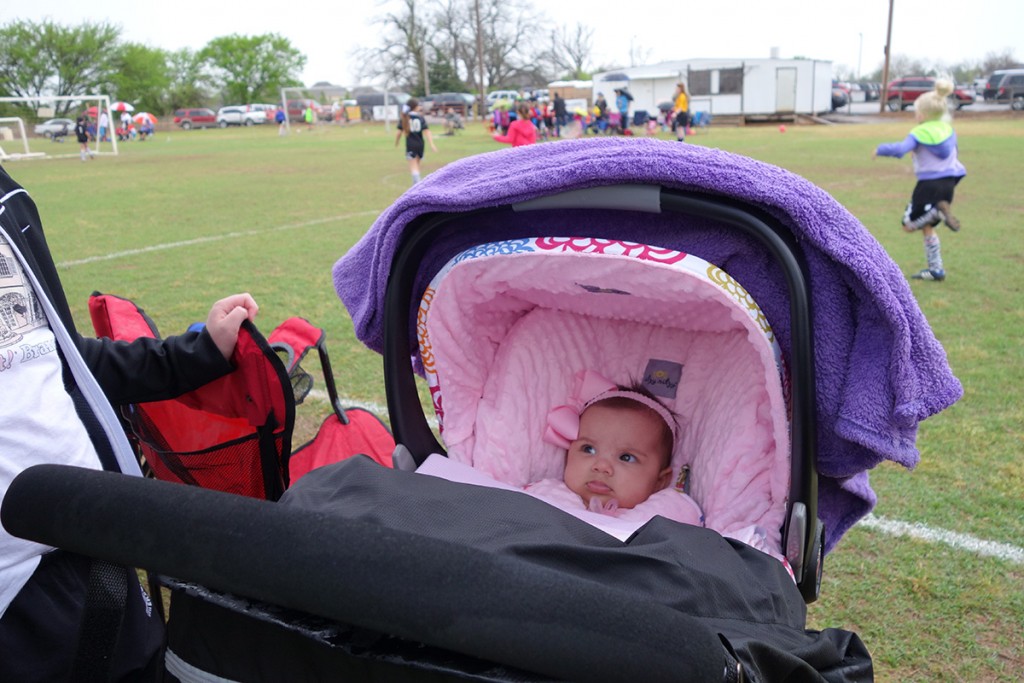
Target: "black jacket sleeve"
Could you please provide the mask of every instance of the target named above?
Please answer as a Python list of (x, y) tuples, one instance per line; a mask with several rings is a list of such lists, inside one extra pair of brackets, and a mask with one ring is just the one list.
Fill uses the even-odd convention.
[(76, 337), (79, 350), (110, 402), (120, 404), (168, 399), (195, 389), (231, 371), (234, 367), (222, 355), (206, 330), (199, 332), (191, 332), (161, 340), (144, 338), (129, 342)]

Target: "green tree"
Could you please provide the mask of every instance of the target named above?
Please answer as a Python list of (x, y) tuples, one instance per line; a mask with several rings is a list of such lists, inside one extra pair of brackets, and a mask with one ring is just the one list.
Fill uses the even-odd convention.
[(165, 50), (127, 42), (120, 47), (116, 60), (117, 70), (112, 79), (112, 92), (117, 98), (134, 104), (137, 110), (163, 113), (167, 111), (167, 97), (172, 81), (172, 72), (169, 64), (170, 56)]
[[(75, 27), (67, 27), (48, 20), (39, 23), (23, 20), (15, 20), (0, 28), (0, 91), (8, 96), (44, 98), (48, 95), (66, 96), (100, 94), (108, 88), (116, 69), (116, 59), (120, 29), (107, 23), (87, 22)], [(55, 108), (58, 115), (66, 114), (76, 103), (62, 101)]]
[(285, 38), (276, 34), (267, 34), (256, 36), (242, 36), (237, 34), (213, 39), (200, 51), (200, 57), (212, 68), (215, 82), (227, 100), (240, 103), (268, 100), (274, 101), (281, 87), (300, 84), (297, 76), (306, 62), (306, 57)]
[[(430, 88), (433, 93), (450, 92), (464, 92), (466, 88), (464, 82), (460, 79), (453, 63), (438, 50), (434, 50), (434, 60), (428, 64), (428, 75)], [(426, 94), (416, 92), (413, 94)]]
[(211, 89), (212, 79), (207, 71), (204, 60), (194, 51), (186, 47), (169, 55), (170, 85), (165, 95), (165, 105), (163, 111), (168, 112), (184, 107), (206, 105), (211, 98)]

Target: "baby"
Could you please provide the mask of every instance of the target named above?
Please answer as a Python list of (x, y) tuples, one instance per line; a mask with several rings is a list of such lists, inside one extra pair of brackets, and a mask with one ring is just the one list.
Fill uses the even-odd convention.
[(580, 415), (579, 436), (571, 443), (566, 456), (564, 480), (567, 487), (581, 497), (588, 509), (615, 507), (631, 509), (668, 485), (671, 477), (671, 454), (674, 441), (674, 417), (641, 387), (624, 387), (592, 402)]
[(560, 507), (576, 506), (595, 512), (644, 522), (656, 514), (687, 523), (700, 525), (703, 519), (699, 508), (689, 496), (667, 488), (672, 478), (671, 454), (678, 435), (678, 427), (673, 414), (641, 385), (617, 386), (589, 370), (585, 375), (593, 388), (595, 382), (602, 388), (594, 394), (593, 389), (582, 392), (592, 396), (580, 406), (560, 406), (549, 413), (545, 440), (566, 449), (565, 471), (562, 481), (548, 479), (529, 485), (526, 491)]

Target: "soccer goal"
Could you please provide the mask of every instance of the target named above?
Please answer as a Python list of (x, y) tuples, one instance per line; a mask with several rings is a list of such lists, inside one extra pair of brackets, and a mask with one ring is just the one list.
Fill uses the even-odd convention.
[[(37, 113), (59, 102), (71, 102), (72, 106), (66, 117), (68, 123), (56, 123), (46, 127), (46, 115), (40, 116), (40, 124), (26, 124), (21, 116), (0, 118), (0, 159), (5, 160), (75, 157), (79, 156), (79, 149), (74, 132), (75, 119), (82, 114), (89, 115), (93, 133), (90, 137), (89, 150), (92, 155), (118, 155), (117, 138), (111, 133), (114, 113), (110, 111), (110, 97), (105, 95), (78, 95), (72, 96), (0, 97), (0, 102), (26, 105)], [(107, 140), (101, 140), (98, 128), (99, 114), (106, 111), (111, 123), (108, 123)]]
[[(45, 156), (44, 152), (31, 152), (23, 119), (19, 117), (0, 117), (0, 161), (16, 160), (26, 158)], [(21, 145), (16, 144), (20, 140)]]

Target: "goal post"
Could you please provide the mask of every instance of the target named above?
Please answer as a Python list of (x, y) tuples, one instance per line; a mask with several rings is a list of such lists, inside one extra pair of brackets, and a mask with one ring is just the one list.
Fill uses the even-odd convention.
[[(108, 141), (101, 140), (98, 129), (89, 146), (91, 154), (118, 154), (117, 138), (113, 133), (113, 113), (110, 109), (110, 97), (106, 95), (87, 94), (69, 96), (43, 95), (31, 97), (0, 97), (0, 102), (27, 105), (36, 112), (44, 106), (60, 102), (80, 103), (82, 113), (95, 106), (97, 124), (100, 112), (106, 111), (108, 115)], [(20, 127), (16, 124), (10, 128), (13, 135), (16, 130), (22, 141), (21, 146), (24, 152), (14, 152), (3, 147), (1, 140), (0, 147), (4, 149), (4, 158), (10, 159), (23, 158), (53, 158), (78, 156), (77, 142), (70, 151), (62, 148), (60, 153), (53, 153), (52, 139), (28, 135), (28, 128), (21, 117), (8, 117), (21, 122)], [(75, 119), (77, 114), (69, 114), (68, 118)], [(72, 132), (69, 142), (76, 141)]]
[[(0, 117), (0, 161), (16, 160), (26, 158), (45, 156), (44, 152), (34, 152), (30, 150), (28, 138), (23, 120), (19, 117)], [(18, 140), (21, 140), (20, 151), (16, 150)]]

